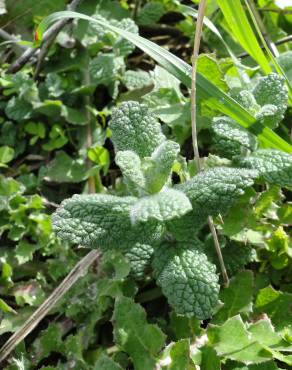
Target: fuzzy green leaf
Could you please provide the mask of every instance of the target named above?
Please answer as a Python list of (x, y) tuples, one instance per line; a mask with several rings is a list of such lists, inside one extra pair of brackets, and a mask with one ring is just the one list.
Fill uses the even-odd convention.
[(227, 117), (218, 117), (220, 118), (215, 118), (212, 124), (212, 130), (215, 134), (214, 137), (215, 147), (218, 151), (220, 155), (226, 156), (228, 158), (232, 157), (233, 155), (240, 154), (245, 150), (246, 151), (247, 149), (252, 151), (256, 149), (257, 143), (256, 137), (245, 129), (241, 127), (232, 120)]
[(149, 196), (141, 198), (131, 207), (130, 214), (131, 219), (133, 224), (136, 224), (138, 222), (146, 222), (150, 220), (166, 221), (178, 218), (191, 210), (192, 206), (189, 200), (186, 195), (182, 192), (177, 190), (171, 189), (167, 189), (156, 194)]
[(143, 88), (143, 87), (151, 85), (153, 83), (149, 73), (146, 72), (142, 70), (136, 70), (138, 71), (133, 70), (129, 70), (125, 72), (125, 73), (122, 80), (128, 90), (134, 90)]
[(151, 265), (151, 259), (153, 255), (154, 251), (154, 249), (151, 245), (138, 243), (137, 241), (133, 246), (131, 246), (123, 250), (123, 252), (125, 256), (129, 261), (131, 266), (131, 273), (133, 277), (137, 279), (141, 279), (144, 278), (145, 274), (145, 270)]
[(64, 201), (53, 216), (53, 226), (56, 233), (61, 239), (76, 243), (93, 247), (106, 248), (122, 247), (132, 245), (137, 241), (150, 243), (160, 237), (162, 229), (157, 223), (153, 222), (143, 224), (139, 223), (133, 226), (130, 219), (129, 213), (132, 205), (136, 202), (136, 198), (132, 197), (119, 197), (111, 195), (96, 194), (92, 195), (76, 195), (71, 198)]
[(147, 183), (147, 188), (151, 193), (155, 193), (161, 190), (169, 178), (171, 173), (172, 166), (174, 162), (177, 157), (180, 150), (180, 146), (175, 142), (168, 140), (159, 145), (153, 153), (151, 157), (146, 162), (144, 167), (145, 175)]
[(257, 171), (247, 170), (246, 171), (236, 168), (219, 167), (206, 170), (197, 175), (190, 180), (177, 186), (176, 188), (184, 192), (191, 201), (196, 218), (205, 220), (209, 216), (215, 216), (220, 213), (224, 213), (232, 206), (239, 196), (243, 194), (245, 189), (253, 184), (253, 180), (257, 175)]
[(161, 127), (157, 120), (150, 112), (146, 106), (134, 101), (123, 102), (118, 108), (113, 110), (112, 119), (110, 125), (112, 132), (112, 138), (116, 151), (131, 150), (135, 152), (141, 157), (151, 156), (153, 152), (165, 139), (165, 138), (161, 131)]
[(113, 54), (108, 53), (108, 54), (99, 53), (96, 57), (90, 60), (89, 69), (90, 74), (92, 82), (98, 85), (102, 84), (107, 86), (116, 79), (118, 75), (120, 70), (124, 67), (124, 63), (122, 57), (117, 57)]
[(236, 158), (236, 162), (245, 167), (254, 169), (258, 171), (263, 180), (273, 185), (277, 185), (283, 187), (292, 187), (292, 155), (280, 151), (269, 149), (260, 149), (250, 155), (251, 156), (240, 158)]
[(260, 106), (264, 107), (270, 106), (270, 109), (264, 113), (259, 112), (256, 116), (257, 119), (262, 119), (265, 126), (272, 128), (276, 127), (279, 122), (283, 119), (285, 110), (287, 109), (288, 99), (288, 93), (287, 89), (285, 85), (285, 79), (276, 73), (272, 73), (264, 77), (260, 77), (257, 84), (254, 88), (252, 92), (257, 102)]
[(116, 164), (119, 166), (122, 172), (124, 180), (129, 190), (132, 194), (137, 196), (143, 193), (143, 189), (145, 188), (145, 178), (141, 166), (141, 161), (139, 156), (135, 152), (128, 150), (122, 151), (117, 152), (115, 159)]
[(218, 277), (216, 273), (216, 267), (208, 261), (206, 256), (202, 251), (202, 244), (197, 240), (196, 242), (171, 244), (167, 242), (163, 244), (155, 251), (153, 264), (154, 272), (158, 285), (160, 285), (164, 294), (167, 298), (170, 305), (173, 306), (177, 313), (190, 317), (194, 316), (199, 319), (205, 319), (211, 316), (218, 301), (219, 286), (218, 283)]

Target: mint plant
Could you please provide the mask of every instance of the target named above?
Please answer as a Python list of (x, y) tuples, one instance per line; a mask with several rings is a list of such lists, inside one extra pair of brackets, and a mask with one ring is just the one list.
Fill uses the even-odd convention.
[[(292, 159), (290, 155), (278, 151), (265, 149), (257, 150), (256, 138), (240, 127), (240, 135), (248, 140), (238, 140), (239, 130), (227, 120), (223, 131), (217, 130), (216, 135), (224, 137), (224, 146), (230, 141), (237, 144), (251, 142), (253, 145), (245, 146), (247, 155), (235, 156), (230, 167), (217, 167), (205, 170), (181, 184), (174, 184), (171, 175), (173, 166), (177, 160), (180, 149), (178, 144), (166, 138), (158, 121), (145, 105), (132, 101), (123, 103), (113, 111), (110, 127), (116, 155), (116, 162), (122, 173), (125, 186), (124, 197), (111, 194), (77, 195), (64, 201), (53, 216), (54, 229), (61, 239), (106, 251), (111, 249), (122, 251), (131, 263), (133, 275), (142, 280), (150, 270), (161, 290), (177, 313), (190, 317), (205, 319), (210, 317), (214, 311), (218, 302), (219, 287), (216, 267), (208, 258), (203, 244), (199, 239), (199, 231), (206, 223), (208, 216), (225, 215), (248, 187), (252, 186), (255, 181), (265, 181), (283, 186), (292, 186)], [(249, 260), (243, 255), (243, 264)], [(270, 119), (276, 119), (277, 111)], [(272, 80), (270, 75), (267, 80)]]

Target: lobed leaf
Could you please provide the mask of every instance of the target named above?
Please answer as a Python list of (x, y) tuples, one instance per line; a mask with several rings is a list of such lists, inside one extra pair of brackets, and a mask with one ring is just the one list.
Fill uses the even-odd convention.
[(146, 314), (142, 307), (134, 302), (131, 298), (121, 297), (116, 300), (113, 316), (114, 328), (114, 334), (116, 342), (122, 349), (130, 355), (137, 370), (154, 369), (156, 361), (155, 357), (161, 349), (164, 344), (165, 336), (157, 325), (148, 324), (146, 318)]
[(264, 348), (264, 346), (257, 342), (248, 331), (240, 316), (239, 315), (228, 319), (222, 326), (212, 325), (208, 330), (208, 337), (211, 345), (216, 351), (218, 356), (228, 359), (238, 361), (247, 364), (266, 362), (272, 358), (272, 356), (270, 352)]

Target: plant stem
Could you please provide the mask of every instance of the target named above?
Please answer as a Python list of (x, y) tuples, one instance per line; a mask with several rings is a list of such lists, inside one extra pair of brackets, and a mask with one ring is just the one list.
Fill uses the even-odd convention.
[[(197, 65), (202, 34), (203, 22), (205, 12), (206, 4), (206, 0), (202, 0), (199, 5), (194, 44), (192, 59), (192, 75), (191, 98), (191, 110), (192, 132), (192, 140), (195, 160), (197, 165), (198, 173), (202, 170), (198, 145), (197, 134), (197, 122), (196, 117), (197, 109), (196, 100), (197, 96), (196, 91), (196, 83)], [(214, 240), (214, 244), (220, 265), (222, 275), (225, 286), (228, 286), (229, 281), (224, 262), (218, 238), (212, 217), (209, 215), (208, 220), (209, 227)]]
[(196, 98), (197, 100), (196, 88), (197, 64), (199, 55), (200, 43), (202, 34), (204, 14), (205, 14), (206, 0), (202, 0), (199, 5), (198, 15), (197, 20), (193, 51), (192, 60), (192, 74), (191, 97), (191, 111), (192, 133), (192, 140), (194, 155), (196, 162), (198, 171), (201, 171), (201, 167), (199, 151), (197, 137), (197, 124), (196, 115), (197, 111)]
[[(86, 144), (85, 144), (87, 149), (91, 147), (93, 143), (92, 132), (92, 123), (91, 114), (88, 108), (91, 104), (91, 100), (90, 96), (87, 95), (85, 98), (86, 114), (88, 122), (87, 124), (86, 131)], [(93, 195), (96, 191), (95, 182), (94, 176), (90, 176), (87, 181), (88, 187), (88, 193)], [(84, 78), (85, 85), (90, 85), (90, 79), (89, 66), (88, 66), (85, 71)], [(87, 169), (89, 170), (92, 166), (90, 161), (88, 157), (86, 160)]]
[(100, 256), (100, 252), (97, 250), (92, 250), (84, 257), (80, 260), (66, 277), (58, 286), (52, 293), (41, 305), (30, 317), (23, 325), (20, 329), (15, 332), (3, 346), (0, 351), (0, 363), (4, 360), (25, 337), (30, 333), (49, 312), (57, 303), (79, 278), (85, 275), (87, 270)]

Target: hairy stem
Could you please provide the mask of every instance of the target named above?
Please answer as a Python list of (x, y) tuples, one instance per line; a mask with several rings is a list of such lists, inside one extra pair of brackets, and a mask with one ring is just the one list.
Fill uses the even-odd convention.
[(100, 252), (97, 250), (92, 250), (75, 265), (75, 266), (62, 282), (30, 317), (22, 326), (20, 329), (15, 332), (3, 346), (0, 350), (0, 363), (4, 360), (25, 337), (30, 333), (49, 312), (57, 303), (79, 278), (85, 275), (87, 270), (100, 256)]
[[(202, 0), (199, 5), (194, 44), (192, 59), (192, 75), (191, 98), (191, 111), (192, 133), (192, 139), (194, 155), (196, 161), (198, 173), (202, 170), (198, 145), (197, 134), (197, 122), (196, 117), (197, 109), (196, 100), (197, 96), (196, 91), (196, 83), (197, 65), (202, 34), (203, 22), (205, 12), (206, 4), (206, 0)], [(213, 238), (216, 251), (220, 265), (222, 275), (225, 286), (228, 286), (229, 281), (223, 258), (218, 238), (212, 217), (209, 215), (208, 220), (209, 227)]]

